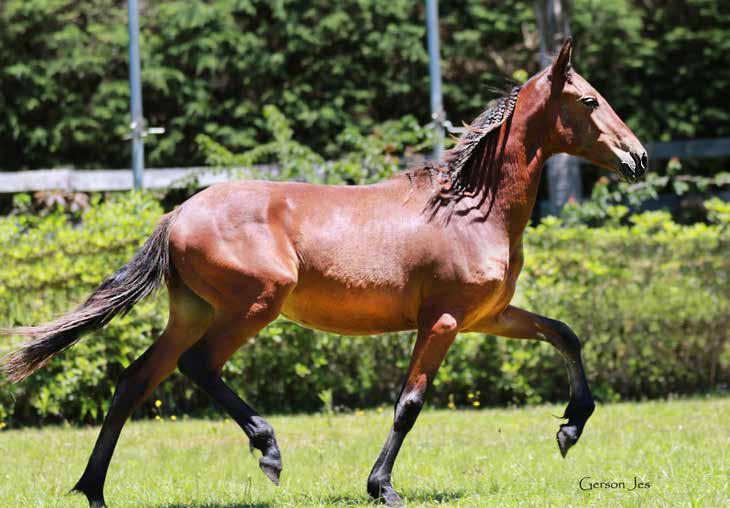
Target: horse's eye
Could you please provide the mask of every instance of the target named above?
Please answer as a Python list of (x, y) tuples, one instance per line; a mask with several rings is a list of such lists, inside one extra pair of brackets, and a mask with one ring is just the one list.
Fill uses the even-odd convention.
[(591, 96), (584, 96), (579, 99), (584, 105), (591, 109), (595, 109), (598, 108), (599, 104), (596, 98)]

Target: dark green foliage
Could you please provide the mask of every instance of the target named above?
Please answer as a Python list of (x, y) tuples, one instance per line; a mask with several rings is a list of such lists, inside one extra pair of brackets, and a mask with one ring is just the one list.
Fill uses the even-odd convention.
[[(408, 116), (398, 120), (387, 121), (374, 127), (370, 133), (364, 135), (356, 128), (347, 128), (336, 139), (343, 149), (336, 158), (326, 161), (324, 157), (294, 138), (290, 123), (275, 106), (267, 105), (264, 109), (264, 129), (271, 137), (255, 147), (237, 155), (206, 135), (199, 135), (196, 139), (202, 151), (206, 153), (206, 161), (211, 167), (227, 169), (236, 168), (243, 173), (238, 176), (245, 178), (253, 176), (266, 179), (307, 181), (328, 184), (360, 184), (373, 183), (390, 177), (405, 165), (402, 156), (411, 156), (432, 146), (433, 130), (421, 127), (414, 118)], [(279, 169), (276, 175), (269, 171), (260, 172), (253, 169), (256, 165), (274, 161)]]
[(607, 98), (619, 113), (642, 139), (659, 141), (726, 136), (730, 135), (730, 123), (725, 90), (730, 86), (730, 67), (727, 63), (727, 55), (730, 50), (730, 3), (711, 0), (666, 1), (575, 0), (572, 7), (573, 28), (577, 41), (575, 58), (579, 69)]
[[(313, 0), (224, 0), (215, 2), (165, 0), (141, 3), (144, 106), (149, 125), (166, 127), (166, 135), (147, 138), (147, 161), (152, 166), (193, 165), (205, 160), (194, 140), (201, 133), (236, 151), (250, 148), (263, 138), (262, 108), (266, 104), (276, 105), (292, 123), (297, 139), (331, 159), (342, 149), (338, 135), (348, 127), (367, 132), (376, 123), (410, 114), (423, 124), (429, 120), (428, 74), (423, 2), (408, 0)], [(128, 143), (122, 138), (128, 131), (128, 104), (126, 2), (122, 0), (5, 0), (0, 6), (0, 149), (2, 170), (73, 165), (81, 167), (128, 167)], [(572, 28), (576, 38), (576, 64), (645, 141), (729, 135), (730, 113), (724, 105), (730, 77), (727, 55), (730, 48), (730, 19), (726, 3), (704, 0), (681, 2), (650, 2), (575, 0), (571, 7)], [(440, 5), (445, 104), (452, 122), (470, 121), (494, 95), (493, 87), (505, 89), (511, 80), (521, 81), (540, 68), (532, 1), (441, 0)]]
[(46, 167), (66, 164), (85, 165), (109, 164), (112, 158), (124, 157), (125, 147), (121, 140), (128, 124), (128, 109), (127, 70), (125, 55), (127, 41), (126, 16), (122, 1), (98, 0), (84, 3), (66, 0), (21, 0), (0, 2), (0, 149), (3, 170), (25, 167)]
[[(729, 282), (730, 206), (718, 199), (707, 204), (713, 224), (677, 225), (662, 211), (633, 216), (629, 226), (619, 225), (625, 210), (615, 210), (602, 229), (564, 225), (553, 218), (526, 233), (526, 264), (519, 286), (517, 304), (569, 323), (585, 341), (584, 356), (591, 385), (600, 400), (665, 396), (672, 393), (693, 393), (716, 389), (730, 382), (730, 305)], [(38, 323), (66, 310), (82, 300), (94, 286), (127, 261), (152, 230), (162, 211), (150, 196), (130, 192), (101, 203), (96, 199), (77, 224), (59, 211), (45, 215), (17, 215), (0, 218), (0, 326)], [(334, 406), (361, 407), (390, 403), (398, 391), (414, 339), (411, 333), (352, 338), (306, 330), (281, 319), (268, 327), (228, 362), (223, 373), (230, 384), (257, 408), (267, 412), (318, 410), (331, 391)], [(120, 372), (153, 341), (163, 328), (167, 314), (164, 290), (65, 352), (23, 384), (0, 387), (0, 419), (22, 424), (65, 419), (80, 422), (100, 421)], [(465, 334), (456, 341), (436, 381), (430, 403), (438, 405), (527, 403), (568, 398), (567, 376), (561, 357), (547, 344)], [(209, 400), (177, 373), (154, 394), (171, 414), (200, 414), (214, 409)], [(140, 411), (154, 415), (152, 401)], [(2, 338), (0, 349), (5, 349), (14, 341)]]

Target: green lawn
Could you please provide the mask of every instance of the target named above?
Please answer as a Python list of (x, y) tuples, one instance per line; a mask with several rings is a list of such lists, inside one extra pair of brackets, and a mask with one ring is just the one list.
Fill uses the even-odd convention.
[[(441, 504), (457, 506), (730, 506), (730, 398), (599, 405), (580, 441), (563, 460), (554, 439), (562, 407), (544, 406), (521, 409), (489, 409), (469, 411), (424, 411), (407, 440), (395, 469), (394, 484), (410, 506)], [(334, 416), (272, 416), (285, 464), (280, 488), (274, 487), (258, 469), (257, 461), (249, 454), (246, 438), (233, 421), (139, 421), (127, 425), (112, 463), (106, 487), (106, 498), (111, 507), (134, 506), (197, 507), (349, 505), (370, 503), (365, 493), (366, 477), (390, 426), (391, 410)], [(0, 431), (0, 506), (86, 506), (83, 497), (64, 495), (82, 472), (98, 428), (47, 428)], [(627, 488), (634, 486), (634, 477), (651, 484), (649, 489), (581, 491), (578, 482), (587, 475), (596, 481), (625, 481)]]

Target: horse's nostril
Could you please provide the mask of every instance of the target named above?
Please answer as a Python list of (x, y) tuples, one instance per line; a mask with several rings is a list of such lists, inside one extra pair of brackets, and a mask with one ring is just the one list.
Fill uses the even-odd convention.
[(642, 170), (646, 170), (648, 166), (648, 156), (646, 152), (643, 152), (640, 158), (640, 166)]
[(646, 151), (641, 151), (643, 152), (630, 153), (632, 159), (635, 165), (635, 169), (634, 173), (636, 178), (639, 178), (645, 174), (647, 170), (648, 162), (648, 157)]

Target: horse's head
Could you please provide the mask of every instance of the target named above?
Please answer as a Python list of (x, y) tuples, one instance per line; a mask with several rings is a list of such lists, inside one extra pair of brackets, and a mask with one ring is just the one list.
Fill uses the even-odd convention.
[(551, 66), (536, 76), (534, 84), (548, 98), (546, 106), (551, 125), (548, 126), (550, 133), (547, 140), (549, 149), (555, 153), (565, 152), (582, 157), (593, 163), (617, 173), (628, 181), (636, 181), (646, 173), (648, 162), (647, 152), (635, 135), (618, 116), (603, 96), (571, 67), (572, 41), (567, 38)]

